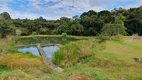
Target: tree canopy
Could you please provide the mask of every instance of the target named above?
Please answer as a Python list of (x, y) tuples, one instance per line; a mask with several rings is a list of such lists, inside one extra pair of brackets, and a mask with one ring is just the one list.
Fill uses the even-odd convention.
[[(9, 34), (7, 33), (13, 34), (11, 30), (12, 30), (10, 26), (12, 25), (15, 26), (16, 30), (20, 30), (21, 31), (21, 35), (29, 35), (33, 33), (31, 32), (35, 32), (38, 34), (47, 34), (45, 35), (53, 34), (57, 34), (66, 33), (69, 35), (77, 35), (90, 36), (94, 36), (101, 33), (106, 30), (107, 31), (112, 30), (113, 34), (122, 34), (120, 33), (125, 32), (128, 34), (126, 35), (131, 35), (137, 33), (140, 35), (142, 35), (142, 7), (137, 7), (139, 8), (131, 8), (127, 10), (122, 8), (115, 8), (111, 11), (105, 10), (98, 12), (91, 10), (87, 12), (82, 13), (80, 16), (76, 15), (71, 18), (63, 17), (57, 20), (47, 20), (44, 18), (42, 16), (34, 20), (26, 19), (11, 19), (10, 14), (6, 12), (4, 12), (0, 14), (0, 18), (1, 22), (0, 21), (1, 29), (0, 27), (1, 34), (5, 34), (3, 33)], [(115, 31), (117, 32), (114, 32)]]

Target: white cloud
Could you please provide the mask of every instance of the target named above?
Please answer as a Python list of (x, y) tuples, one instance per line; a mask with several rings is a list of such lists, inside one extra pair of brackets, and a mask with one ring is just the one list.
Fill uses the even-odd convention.
[[(47, 19), (56, 19), (62, 17), (62, 16), (71, 17), (77, 14), (80, 14), (85, 11), (91, 10), (100, 11), (106, 9), (113, 4), (125, 2), (132, 1), (134, 0), (28, 0), (29, 3), (27, 3), (28, 6), (24, 5), (26, 6), (20, 5), (21, 8), (24, 8), (28, 10), (29, 11), (23, 12), (14, 10), (8, 7), (8, 5), (6, 3), (11, 1), (12, 3), (12, 0), (0, 0), (0, 3), (5, 3), (1, 5), (0, 6), (0, 12), (6, 11), (10, 13), (13, 19), (14, 18), (27, 18), (34, 19), (40, 17), (38, 16), (42, 16)], [(126, 8), (134, 7), (138, 7), (138, 6), (142, 5), (142, 0), (135, 0), (138, 1), (136, 4), (132, 4), (134, 3), (124, 6)], [(49, 5), (50, 1), (51, 2), (55, 4)], [(48, 4), (44, 4), (47, 3), (48, 3)], [(23, 1), (25, 0), (21, 0)], [(13, 1), (14, 3), (14, 0)]]
[(0, 0), (1, 3), (6, 3), (11, 1), (13, 0)]
[(138, 0), (137, 2), (136, 0), (136, 4), (131, 4), (124, 6), (123, 7), (127, 9), (132, 8), (133, 8), (137, 7), (142, 6), (142, 0)]
[[(101, 6), (97, 6), (95, 5), (93, 6), (89, 4), (91, 3), (87, 0), (63, 0), (56, 5), (51, 6), (46, 8), (45, 9), (44, 11), (48, 13), (57, 14), (63, 16), (65, 15), (69, 17), (70, 15), (70, 17), (75, 15), (75, 14), (84, 12), (85, 11), (92, 10), (99, 11), (105, 9)], [(60, 10), (61, 9), (63, 10)]]
[(41, 16), (47, 19), (52, 20), (58, 19), (61, 17), (59, 16), (52, 16), (41, 14), (32, 13), (26, 12), (15, 11), (8, 8), (7, 5), (4, 5), (0, 6), (0, 13), (5, 12), (11, 13), (10, 14), (13, 19), (21, 18), (19, 19), (27, 19), (25, 18), (31, 19), (35, 19)]

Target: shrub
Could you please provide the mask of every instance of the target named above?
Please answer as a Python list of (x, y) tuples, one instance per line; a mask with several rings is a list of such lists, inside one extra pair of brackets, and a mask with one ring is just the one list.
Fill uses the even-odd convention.
[(11, 47), (14, 47), (15, 45), (15, 41), (13, 40), (12, 39), (9, 43), (10, 48)]
[(106, 42), (104, 41), (109, 40), (109, 37), (107, 36), (105, 36), (101, 34), (96, 37), (96, 39), (100, 42), (98, 43)]
[(18, 29), (16, 31), (16, 36), (20, 36), (22, 32), (20, 31), (22, 30)]
[(2, 64), (0, 64), (0, 71), (8, 69), (7, 68), (7, 66)]
[(37, 33), (36, 32), (32, 32), (32, 35), (37, 35)]
[(119, 41), (123, 40), (122, 39), (122, 35), (117, 35), (113, 37), (112, 40)]
[(37, 33), (36, 32), (32, 32), (32, 34), (31, 35), (33, 40), (36, 40), (38, 38), (36, 37)]
[(66, 37), (67, 35), (67, 33), (62, 33), (62, 37)]
[(59, 50), (55, 52), (52, 59), (53, 63), (62, 67), (68, 67), (72, 66), (77, 63), (78, 63), (83, 59), (87, 59), (89, 57), (94, 55), (95, 54), (94, 52), (96, 51), (93, 51), (97, 49), (94, 49), (98, 47), (95, 45), (99, 44), (94, 40), (80, 40), (82, 41), (72, 42), (68, 44), (67, 44), (64, 46)]

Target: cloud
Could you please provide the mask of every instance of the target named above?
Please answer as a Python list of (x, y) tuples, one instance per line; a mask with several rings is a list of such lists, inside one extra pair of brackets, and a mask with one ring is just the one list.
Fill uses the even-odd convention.
[(142, 6), (142, 0), (137, 0), (136, 3), (137, 4), (131, 4), (123, 6), (123, 7), (127, 9), (132, 8), (133, 8), (137, 7)]
[(103, 10), (105, 9), (101, 6), (95, 6), (97, 5), (92, 6), (88, 0), (62, 0), (62, 1), (55, 5), (53, 5), (49, 7), (45, 8), (44, 12), (45, 10), (45, 12), (54, 14), (64, 16), (64, 15), (69, 16), (73, 16), (77, 14), (80, 14), (85, 11), (92, 10), (98, 11)]
[[(57, 19), (63, 16), (70, 17), (74, 16), (75, 15), (79, 15), (86, 11), (91, 10), (99, 11), (107, 9), (108, 10), (113, 9), (115, 5), (115, 7), (119, 7), (124, 6), (124, 8), (137, 7), (141, 5), (142, 5), (142, 0), (135, 0), (135, 4), (133, 1), (134, 0), (0, 0), (0, 12), (6, 11), (10, 13), (13, 19), (14, 18), (27, 18), (34, 19), (40, 17), (38, 16), (42, 16), (47, 19)], [(17, 8), (21, 8), (21, 10), (18, 9), (14, 7), (14, 10), (13, 7), (9, 7), (9, 4), (7, 3), (15, 3), (13, 2), (17, 2), (17, 6), (20, 6)], [(21, 3), (18, 3), (18, 1), (21, 1)], [(125, 5), (121, 5), (124, 4), (125, 2)]]
[(13, 19), (21, 18), (19, 19), (27, 19), (25, 18), (30, 19), (35, 19), (41, 16), (47, 19), (52, 20), (58, 19), (61, 17), (59, 16), (51, 16), (43, 14), (32, 13), (28, 12), (22, 12), (13, 10), (8, 8), (7, 5), (4, 5), (0, 6), (0, 13), (5, 12), (11, 13), (10, 14)]
[(13, 0), (0, 0), (1, 3), (6, 3), (11, 1)]

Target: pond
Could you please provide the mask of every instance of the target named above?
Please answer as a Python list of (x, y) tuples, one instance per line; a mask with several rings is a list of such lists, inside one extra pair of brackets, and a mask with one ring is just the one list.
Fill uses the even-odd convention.
[[(17, 51), (22, 52), (24, 53), (29, 52), (36, 56), (40, 56), (39, 52), (38, 51), (37, 47), (24, 47), (22, 48), (17, 48)], [(59, 49), (58, 46), (44, 46), (46, 47), (42, 47), (42, 48), (44, 51), (46, 55), (47, 56), (49, 56), (47, 57), (51, 59), (54, 52), (58, 50)]]
[(58, 46), (45, 46), (48, 44), (54, 44), (52, 45), (56, 44), (60, 44), (63, 45), (68, 43), (72, 41), (76, 41), (80, 39), (71, 38), (67, 38), (57, 37), (46, 37), (40, 38), (34, 37), (36, 38), (23, 38), (18, 40), (18, 42), (19, 48), (18, 46), (17, 51), (22, 52), (24, 53), (29, 52), (36, 56), (40, 56), (37, 48), (36, 47), (37, 42), (38, 43), (42, 45), (46, 45), (43, 47), (42, 47), (47, 56), (50, 58), (52, 57), (53, 53), (59, 49)]

